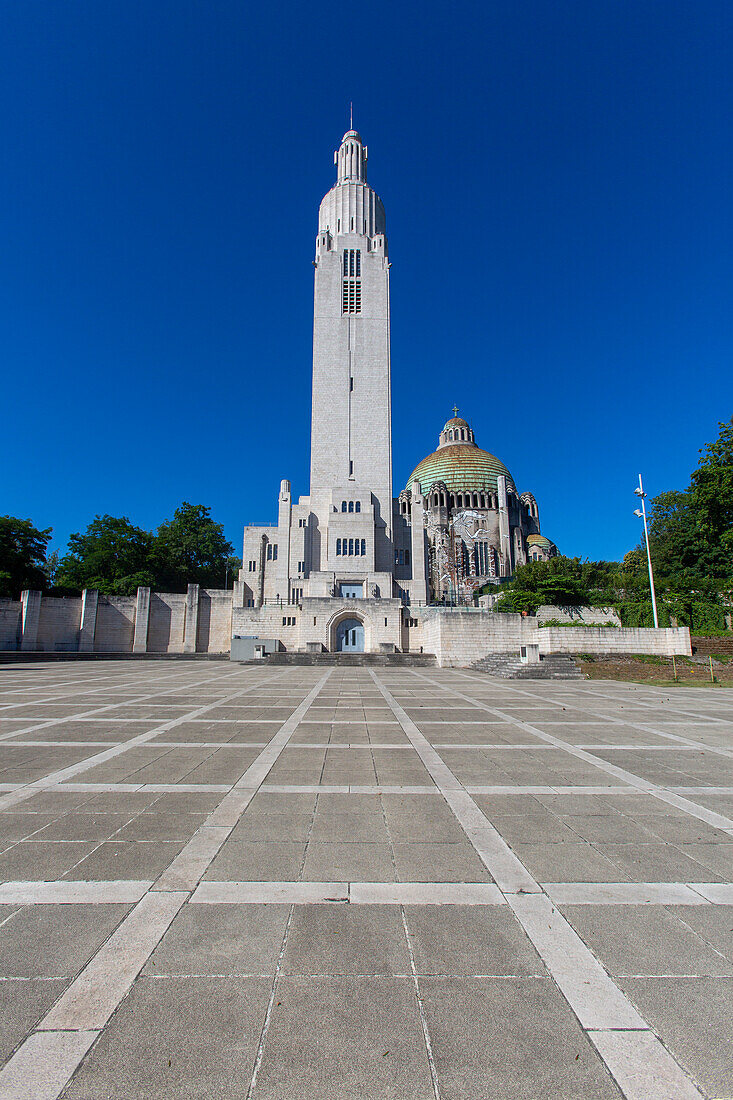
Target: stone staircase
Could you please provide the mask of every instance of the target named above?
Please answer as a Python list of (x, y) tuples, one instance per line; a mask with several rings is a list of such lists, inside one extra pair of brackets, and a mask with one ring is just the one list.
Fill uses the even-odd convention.
[(336, 666), (355, 667), (372, 666), (404, 668), (436, 667), (436, 659), (434, 654), (400, 653), (351, 653), (329, 652), (316, 653), (276, 652), (257, 662), (278, 666), (294, 665), (305, 666)]
[(583, 680), (584, 676), (571, 657), (563, 654), (552, 654), (541, 656), (539, 664), (523, 662), (515, 652), (489, 654), (472, 664), (471, 668), (495, 677), (505, 679), (548, 680)]

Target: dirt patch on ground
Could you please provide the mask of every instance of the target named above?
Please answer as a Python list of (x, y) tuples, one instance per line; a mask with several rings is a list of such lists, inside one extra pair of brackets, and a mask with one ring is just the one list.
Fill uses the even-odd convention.
[[(609, 679), (667, 685), (672, 685), (676, 682), (685, 685), (712, 685), (709, 657), (676, 657), (673, 664), (672, 658), (643, 655), (596, 657), (589, 655), (575, 655), (575, 662), (589, 679)], [(712, 657), (712, 670), (716, 686), (733, 686), (733, 657)], [(675, 682), (675, 665), (677, 677)]]

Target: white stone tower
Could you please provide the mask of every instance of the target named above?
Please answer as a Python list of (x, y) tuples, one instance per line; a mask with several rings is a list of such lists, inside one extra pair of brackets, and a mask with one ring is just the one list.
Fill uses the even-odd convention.
[(335, 559), (336, 542), (327, 535), (336, 497), (362, 497), (369, 512), (373, 508), (373, 537), (367, 546), (367, 559), (355, 564), (366, 572), (391, 572), (393, 568), (392, 519), (389, 268), (383, 203), (367, 182), (367, 149), (354, 129), (347, 132), (335, 157), (337, 181), (320, 205), (315, 267), (310, 506), (318, 519), (320, 537), (312, 541), (313, 571), (329, 571), (346, 563)]

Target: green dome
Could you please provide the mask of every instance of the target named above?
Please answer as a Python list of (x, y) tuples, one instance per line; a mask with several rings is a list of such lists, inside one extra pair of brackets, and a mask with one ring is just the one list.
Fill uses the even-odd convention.
[(540, 546), (548, 549), (553, 546), (551, 540), (540, 534), (532, 534), (527, 537), (526, 542), (528, 546)]
[(502, 475), (506, 477), (508, 487), (515, 488), (512, 476), (505, 465), (493, 455), (470, 443), (457, 443), (442, 446), (419, 463), (410, 476), (407, 483), (408, 490), (416, 480), (420, 483), (423, 493), (427, 493), (432, 485), (438, 481), (442, 481), (450, 492), (490, 490), (497, 491), (497, 478)]

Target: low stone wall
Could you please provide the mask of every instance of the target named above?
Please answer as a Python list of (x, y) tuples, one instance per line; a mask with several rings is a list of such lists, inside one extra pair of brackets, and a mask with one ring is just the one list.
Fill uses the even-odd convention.
[(691, 656), (690, 632), (687, 627), (667, 628), (658, 628), (546, 627), (537, 631), (541, 654), (556, 653), (605, 655), (620, 654), (650, 654), (662, 656), (682, 655)]
[(733, 634), (726, 636), (705, 637), (692, 635), (691, 640), (692, 646), (694, 651), (697, 655), (704, 656), (720, 654), (733, 656)]
[(427, 607), (414, 610), (421, 623), (421, 643), (424, 653), (434, 653), (440, 667), (465, 667), (489, 653), (500, 652), (518, 652), (521, 645), (536, 643), (537, 621), (534, 617), (515, 614), (500, 614), (480, 609)]
[(0, 599), (0, 650), (14, 650), (18, 647), (21, 635), (21, 622), (22, 606), (21, 602), (7, 599)]
[(199, 590), (198, 585), (189, 585), (187, 593), (152, 593), (146, 588), (138, 589), (137, 596), (108, 596), (86, 589), (81, 597), (63, 598), (43, 596), (40, 592), (24, 591), (19, 602), (0, 599), (0, 650), (51, 653), (77, 652), (121, 654), (209, 653), (224, 654), (229, 652), (231, 641), (232, 592), (227, 590)]
[(581, 626), (539, 628), (536, 617), (457, 608), (426, 607), (415, 610), (421, 621), (421, 643), (424, 651), (435, 653), (440, 667), (467, 667), (488, 654), (518, 652), (522, 645), (539, 644), (541, 654), (556, 653), (591, 653), (601, 655), (617, 653), (641, 653), (667, 656), (691, 654), (689, 631), (685, 628), (652, 629)]
[[(385, 644), (399, 651), (403, 643), (403, 609), (399, 599), (343, 600), (304, 598), (300, 605), (269, 604), (257, 609), (232, 607), (233, 593), (225, 590), (202, 590), (189, 584), (187, 593), (155, 593), (141, 587), (135, 597), (106, 596), (88, 589), (78, 598), (48, 598), (37, 592), (23, 592), (20, 602), (0, 600), (0, 649), (55, 653), (71, 652), (133, 654), (201, 653), (228, 654), (233, 634), (276, 639), (284, 650), (304, 651), (313, 646), (332, 649), (335, 626), (342, 617), (357, 617), (364, 622), (366, 652), (377, 652)], [(434, 654), (440, 667), (466, 667), (490, 653), (518, 653), (522, 645), (539, 645), (541, 654), (558, 653), (692, 655), (688, 629), (613, 628), (597, 626), (539, 627), (537, 618), (470, 608), (418, 607), (407, 610), (413, 626), (409, 627), (410, 651)]]
[(602, 625), (609, 623), (621, 628), (621, 620), (615, 608), (594, 608), (582, 606), (575, 607), (569, 606), (543, 605), (537, 609), (537, 617), (539, 624), (551, 620), (560, 622)]

